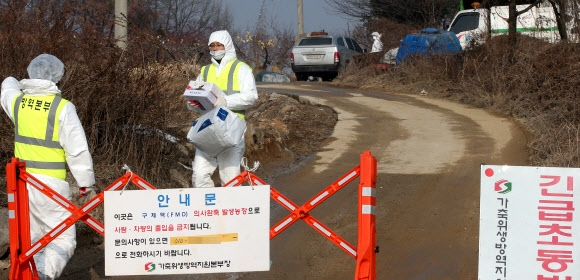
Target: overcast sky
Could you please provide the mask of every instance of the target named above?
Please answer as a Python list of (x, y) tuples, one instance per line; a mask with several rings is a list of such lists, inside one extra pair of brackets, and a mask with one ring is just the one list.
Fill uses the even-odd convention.
[[(252, 26), (256, 23), (262, 3), (265, 2), (266, 19), (275, 18), (279, 21), (280, 26), (289, 26), (297, 33), (298, 28), (297, 19), (297, 0), (222, 0), (224, 4), (229, 6), (234, 18), (234, 24), (236, 28), (241, 30), (249, 25)], [(353, 27), (356, 23), (342, 15), (333, 15), (326, 7), (324, 0), (303, 0), (303, 10), (304, 32), (318, 31), (323, 29), (330, 33), (341, 33)]]

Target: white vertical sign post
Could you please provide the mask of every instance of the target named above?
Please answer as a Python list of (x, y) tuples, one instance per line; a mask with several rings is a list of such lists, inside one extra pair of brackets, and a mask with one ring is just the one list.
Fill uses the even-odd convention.
[(482, 165), (481, 170), (479, 267), (479, 280), (519, 280), (523, 279), (546, 280), (565, 280), (580, 279), (580, 218), (576, 209), (580, 204), (580, 168), (527, 167)]
[(142, 275), (216, 273), (269, 270), (270, 262), (269, 252), (270, 186), (239, 187), (231, 188), (202, 188), (180, 189), (105, 191), (105, 275)]

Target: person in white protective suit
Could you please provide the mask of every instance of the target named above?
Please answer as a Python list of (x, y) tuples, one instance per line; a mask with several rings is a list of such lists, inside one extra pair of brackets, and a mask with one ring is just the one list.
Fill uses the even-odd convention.
[(373, 43), (372, 47), (371, 52), (378, 52), (382, 51), (383, 47), (383, 45), (380, 39), (381, 39), (381, 34), (378, 33), (378, 32), (374, 32), (371, 34), (373, 38)]
[[(15, 157), (26, 163), (26, 171), (61, 195), (70, 200), (72, 196), (69, 184), (65, 181), (66, 173), (65, 164), (68, 164), (70, 170), (79, 185), (79, 197), (94, 195), (93, 187), (95, 183), (92, 159), (84, 131), (73, 104), (60, 96), (61, 92), (57, 86), (64, 73), (64, 65), (57, 57), (47, 54), (42, 54), (32, 60), (27, 68), (29, 79), (17, 80), (13, 77), (6, 78), (2, 83), (0, 97), (2, 107), (15, 125)], [(76, 229), (74, 224), (33, 256), (40, 279), (54, 279), (59, 277), (67, 263), (72, 256), (76, 247)], [(37, 241), (64, 220), (70, 216), (69, 212), (32, 186), (28, 184), (30, 215), (30, 226), (32, 243)]]
[[(211, 64), (202, 67), (200, 74), (197, 78), (197, 82), (211, 82), (217, 85), (225, 94), (225, 99), (226, 107), (234, 112), (241, 118), (245, 120), (245, 110), (253, 106), (258, 98), (258, 94), (252, 69), (245, 63), (237, 59), (236, 52), (230, 35), (226, 30), (214, 31), (210, 36), (208, 44), (211, 56)], [(240, 167), (245, 149), (245, 140), (243, 137), (239, 144), (221, 153), (215, 158), (208, 157), (203, 151), (196, 149), (194, 160), (192, 165), (193, 169), (192, 182), (194, 187), (215, 187), (211, 177), (217, 167), (219, 167), (219, 174), (222, 186), (229, 181), (238, 175), (241, 171)], [(187, 108), (192, 111), (197, 111), (196, 107), (187, 101)]]

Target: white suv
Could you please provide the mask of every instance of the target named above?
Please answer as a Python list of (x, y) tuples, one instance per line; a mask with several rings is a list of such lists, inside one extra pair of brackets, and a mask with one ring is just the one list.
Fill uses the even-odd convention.
[(341, 69), (353, 60), (353, 56), (365, 52), (354, 39), (342, 36), (330, 36), (325, 33), (321, 35), (312, 35), (301, 39), (293, 48), (290, 56), (292, 69), (296, 76), (297, 80), (306, 80), (309, 76), (320, 77), (324, 80), (333, 80)]

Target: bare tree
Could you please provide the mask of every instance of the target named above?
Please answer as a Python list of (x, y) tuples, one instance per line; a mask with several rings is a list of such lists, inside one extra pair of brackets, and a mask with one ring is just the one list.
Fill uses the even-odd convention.
[(239, 57), (258, 71), (268, 70), (273, 67), (283, 68), (289, 66), (289, 54), (296, 34), (290, 26), (281, 26), (273, 16), (267, 14), (267, 1), (263, 0), (261, 6), (258, 18), (254, 25), (246, 28), (246, 30), (238, 30), (234, 39)]
[(370, 0), (324, 0), (329, 7), (329, 11), (339, 14), (345, 15), (354, 19), (358, 19), (364, 21), (368, 17), (372, 15), (373, 11)]
[(572, 38), (576, 42), (579, 38), (579, 32), (578, 28), (580, 25), (580, 1), (576, 0), (548, 0), (553, 9), (555, 15), (560, 36), (561, 40), (567, 41)]
[(154, 24), (156, 29), (160, 29), (175, 36), (180, 36), (190, 34), (194, 30), (206, 33), (216, 30), (216, 28), (226, 28), (231, 26), (231, 14), (228, 9), (223, 6), (221, 1), (205, 0), (144, 0), (150, 8), (157, 16), (157, 20)]
[(206, 40), (210, 33), (216, 30), (230, 29), (232, 25), (232, 16), (230, 10), (218, 0), (132, 0), (129, 6), (129, 13), (128, 18), (130, 27), (142, 30), (150, 30), (152, 36), (155, 36), (159, 46), (155, 52), (155, 61), (163, 61), (167, 55), (172, 60), (187, 57), (199, 61), (207, 50)]
[(534, 7), (538, 5), (544, 1), (542, 0), (536, 0), (525, 8), (521, 10), (517, 11), (517, 0), (510, 0), (508, 7), (509, 12), (508, 25), (508, 39), (509, 43), (508, 50), (508, 58), (510, 62), (514, 61), (515, 52), (517, 47), (517, 17), (520, 15), (525, 13)]
[(386, 18), (401, 23), (418, 24), (426, 26), (438, 27), (441, 21), (446, 15), (450, 15), (454, 13), (459, 3), (455, 0), (325, 0), (325, 2), (334, 13), (342, 14), (361, 21), (365, 25), (371, 18)]
[(566, 1), (557, 1), (560, 2), (560, 3), (556, 3), (556, 1), (552, 0), (548, 0), (551, 5), (553, 9), (555, 15), (559, 33), (560, 37), (560, 39), (565, 41), (569, 39), (568, 38), (566, 23), (568, 17), (567, 14), (567, 7), (566, 3), (563, 5), (559, 5), (562, 2), (568, 2)]

